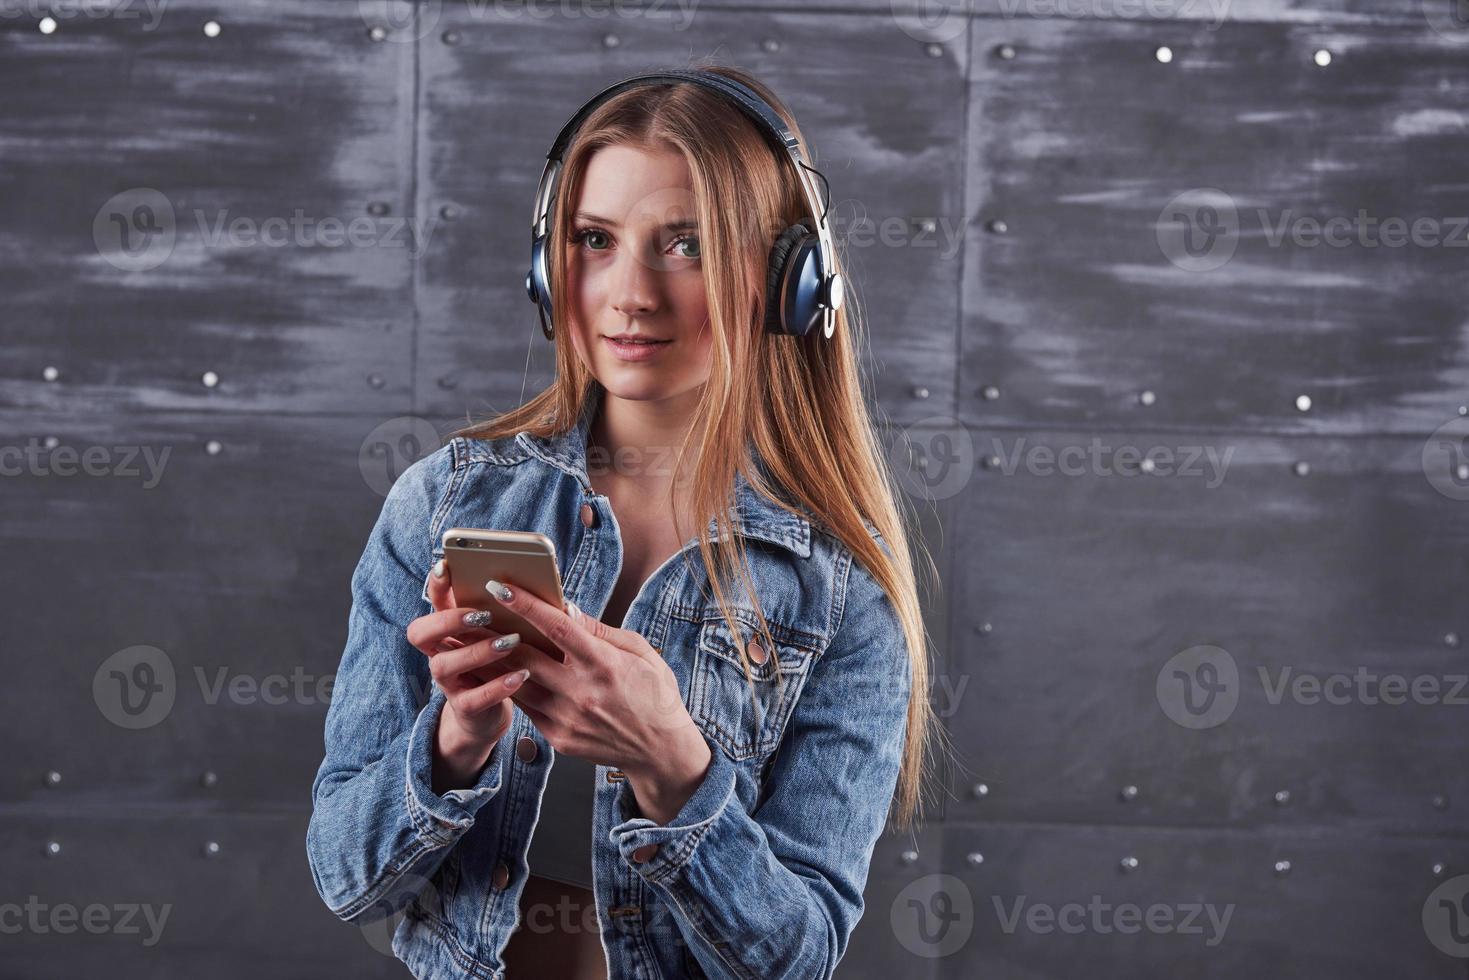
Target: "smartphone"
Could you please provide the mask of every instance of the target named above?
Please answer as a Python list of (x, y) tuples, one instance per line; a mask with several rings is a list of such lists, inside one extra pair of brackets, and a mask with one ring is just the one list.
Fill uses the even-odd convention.
[(522, 642), (531, 644), (557, 660), (565, 661), (559, 648), (530, 623), (502, 604), (486, 590), (485, 583), (492, 579), (529, 591), (546, 602), (564, 611), (566, 607), (553, 541), (541, 533), (452, 527), (443, 534), (443, 550), (454, 598), (458, 605), (489, 610), (494, 614), (490, 629), (499, 634), (520, 633)]

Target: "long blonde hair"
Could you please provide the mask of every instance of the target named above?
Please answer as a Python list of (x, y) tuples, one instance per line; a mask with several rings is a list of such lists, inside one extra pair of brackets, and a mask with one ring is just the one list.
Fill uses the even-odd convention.
[[(766, 267), (770, 245), (782, 229), (809, 214), (791, 159), (773, 149), (756, 125), (724, 97), (694, 83), (649, 83), (620, 92), (591, 112), (567, 148), (548, 233), (557, 371), (551, 385), (520, 407), (452, 433), (470, 438), (494, 439), (524, 431), (543, 438), (564, 433), (575, 423), (589, 386), (597, 383), (570, 345), (565, 260), (577, 196), (590, 155), (609, 144), (681, 153), (692, 178), (713, 351), (711, 369), (695, 420), (676, 457), (674, 482), (679, 484), (690, 442), (697, 448), (689, 492), (701, 557), (731, 635), (743, 636), (726, 598), (726, 584), (737, 576), (745, 595), (755, 596), (741, 537), (734, 535), (727, 514), (736, 472), (742, 472), (756, 491), (788, 510), (793, 501), (847, 547), (889, 595), (902, 624), (911, 670), (906, 736), (891, 818), (902, 829), (921, 821), (931, 741), (944, 736), (928, 698), (931, 674), (930, 655), (901, 497), (863, 397), (858, 355), (865, 342), (850, 289), (830, 339), (818, 328), (805, 337), (776, 336), (764, 332)], [(768, 88), (741, 69), (704, 62), (689, 66), (733, 78), (761, 94), (806, 146), (789, 110)], [(736, 540), (734, 561), (704, 532), (715, 518), (720, 538)], [(780, 490), (767, 483), (744, 449), (750, 439)], [(777, 649), (757, 599), (755, 613), (769, 652)], [(866, 518), (891, 548), (890, 556), (863, 526)], [(940, 576), (926, 548), (921, 552), (935, 587)], [(742, 649), (747, 679), (751, 663)]]

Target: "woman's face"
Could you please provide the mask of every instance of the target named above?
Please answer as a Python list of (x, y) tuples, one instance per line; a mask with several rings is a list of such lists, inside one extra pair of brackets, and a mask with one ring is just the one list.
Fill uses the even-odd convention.
[[(573, 214), (566, 268), (576, 350), (585, 365), (611, 395), (634, 400), (668, 399), (698, 390), (708, 379), (712, 344), (691, 177), (684, 157), (673, 151), (650, 152), (625, 146), (606, 146), (590, 157)], [(626, 333), (665, 343), (622, 351), (606, 338)]]

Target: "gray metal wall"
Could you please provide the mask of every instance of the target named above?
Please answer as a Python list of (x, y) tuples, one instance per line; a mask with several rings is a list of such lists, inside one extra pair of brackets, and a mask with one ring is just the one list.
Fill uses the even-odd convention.
[(1469, 953), (1465, 609), (1469, 572), (1468, 278), (1469, 10), (1442, 0), (985, 0), (946, 7), (880, 1), (536, 6), (331, 0), (50, 5), (0, 0), (0, 414), (5, 758), (0, 780), (0, 977), (404, 976), (384, 936), (337, 923), (316, 897), (302, 850), (330, 677), (342, 652), (350, 575), (390, 480), (469, 413), (505, 409), (549, 380), (550, 362), (522, 290), (530, 201), (549, 140), (580, 101), (621, 75), (710, 53), (754, 70), (789, 101), (814, 144), (874, 344), (874, 392), (944, 579), (927, 607), (942, 666), (932, 694), (962, 757), (924, 831), (885, 838), (875, 855), (863, 921), (840, 974), (851, 977), (1464, 977)]

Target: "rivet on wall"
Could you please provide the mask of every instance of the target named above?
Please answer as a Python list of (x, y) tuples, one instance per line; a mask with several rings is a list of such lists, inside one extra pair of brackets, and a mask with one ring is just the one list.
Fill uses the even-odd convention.
[(1284, 806), (1289, 803), (1291, 794), (1289, 790), (1283, 789), (1275, 792), (1273, 796), (1274, 803), (1278, 806)]
[(1004, 60), (1011, 60), (1015, 58), (1016, 54), (1016, 49), (1011, 45), (1007, 43), (1003, 43), (996, 46), (993, 51), (996, 56)]
[(1459, 635), (1455, 632), (1449, 632), (1444, 635), (1443, 641), (1447, 647), (1457, 647), (1459, 644)]
[(49, 382), (58, 380), (59, 372), (56, 367), (47, 365), (42, 372), (43, 379)]
[(1312, 405), (1312, 401), (1309, 395), (1302, 394), (1297, 396), (1295, 403), (1297, 410), (1303, 412), (1309, 411)]
[(1155, 51), (1156, 60), (1161, 63), (1170, 63), (1173, 58), (1173, 53), (1169, 47), (1165, 46), (1159, 46)]
[(944, 52), (942, 45), (935, 43), (928, 43), (925, 49), (928, 56), (934, 58), (938, 58), (943, 56)]
[(915, 386), (912, 390), (913, 396), (918, 399), (926, 399), (930, 397), (930, 392), (928, 388), (921, 386)]
[(1000, 457), (996, 455), (992, 454), (984, 457), (981, 462), (982, 467), (986, 469), (994, 469), (999, 467), (1001, 463)]
[(935, 220), (931, 218), (923, 218), (916, 223), (919, 230), (926, 234), (933, 234), (937, 229), (937, 224)]
[(448, 221), (454, 220), (458, 215), (458, 209), (451, 203), (446, 203), (440, 206), (439, 213), (441, 219)]
[(214, 841), (209, 841), (204, 845), (203, 852), (206, 857), (214, 858), (220, 853), (220, 846), (218, 842)]
[(974, 630), (976, 633), (987, 634), (991, 633), (993, 628), (991, 623), (986, 621), (979, 624), (975, 625)]
[(1154, 392), (1150, 390), (1144, 390), (1138, 394), (1138, 402), (1144, 406), (1152, 406), (1156, 400), (1156, 396)]
[(1292, 467), (1293, 472), (1296, 476), (1303, 477), (1308, 475), (1310, 471), (1310, 467), (1308, 462), (1303, 460), (1297, 460)]
[(46, 843), (43, 852), (47, 857), (55, 857), (60, 855), (62, 848), (59, 842), (53, 840)]
[(56, 20), (49, 15), (40, 19), (38, 26), (39, 31), (45, 35), (53, 34), (56, 30), (58, 25)]
[(972, 867), (978, 867), (982, 865), (984, 860), (982, 853), (978, 852), (971, 852), (966, 855), (966, 862)]
[(1430, 870), (1434, 877), (1442, 878), (1447, 874), (1448, 868), (1446, 862), (1434, 862)]
[(203, 32), (206, 37), (213, 38), (218, 37), (221, 32), (221, 25), (216, 21), (210, 20), (203, 25)]
[(437, 382), (438, 387), (445, 390), (452, 390), (457, 387), (458, 381), (456, 377), (451, 375), (438, 377)]
[(218, 455), (222, 450), (222, 445), (219, 441), (210, 439), (206, 444), (205, 449), (206, 453), (211, 456)]
[(603, 37), (602, 42), (604, 47), (609, 48), (614, 48), (620, 45), (620, 39), (616, 34), (608, 34)]
[(1139, 865), (1138, 859), (1134, 856), (1129, 855), (1120, 860), (1119, 865), (1122, 871), (1129, 873), (1137, 869)]
[(379, 201), (369, 202), (367, 208), (367, 212), (372, 215), (379, 217), (389, 215), (391, 208), (387, 202)]
[(916, 862), (918, 858), (918, 854), (916, 850), (909, 849), (902, 852), (900, 859), (905, 864), (912, 864)]
[(986, 783), (981, 782), (975, 784), (972, 788), (972, 795), (976, 798), (986, 798), (989, 794), (989, 788)]
[(991, 219), (986, 224), (986, 229), (992, 233), (1002, 235), (1008, 233), (1008, 224), (1002, 219)]
[(996, 400), (1001, 396), (998, 387), (992, 385), (990, 386), (986, 386), (983, 390), (983, 397), (987, 400)]
[(1284, 876), (1290, 873), (1291, 869), (1291, 862), (1288, 860), (1282, 860), (1274, 862), (1274, 873), (1278, 876)]
[(1332, 55), (1330, 51), (1326, 49), (1319, 49), (1314, 53), (1313, 58), (1314, 63), (1320, 67), (1324, 67), (1330, 64), (1332, 60)]
[(368, 34), (370, 40), (377, 42), (381, 42), (387, 39), (388, 33), (386, 29), (379, 25), (374, 25), (369, 29)]
[(44, 448), (49, 449), (54, 449), (59, 443), (58, 437), (54, 436), (46, 436), (43, 442)]
[(62, 781), (62, 776), (58, 771), (52, 770), (46, 773), (44, 782), (46, 786), (51, 787), (57, 786)]
[(443, 32), (441, 38), (444, 44), (452, 46), (458, 44), (460, 40), (460, 34), (456, 31), (451, 29)]
[(1446, 810), (1449, 805), (1448, 798), (1442, 794), (1435, 794), (1432, 798), (1432, 804), (1436, 810)]
[(780, 42), (774, 38), (767, 38), (761, 41), (761, 46), (764, 51), (768, 53), (774, 53), (779, 51), (781, 47)]
[(219, 377), (216, 372), (210, 370), (203, 373), (201, 377), (201, 381), (204, 386), (209, 388), (213, 388), (217, 386), (219, 382)]
[(1469, 415), (1469, 405), (1460, 405), (1457, 411), (1460, 416), (1464, 416)]
[(379, 389), (383, 387), (385, 383), (383, 376), (377, 373), (372, 373), (367, 378), (367, 382), (369, 386), (375, 389)]
[(1137, 798), (1140, 789), (1135, 785), (1130, 784), (1124, 786), (1119, 792), (1119, 799), (1123, 802), (1129, 802)]
[(212, 788), (218, 784), (218, 777), (216, 773), (212, 771), (205, 771), (200, 778), (201, 785), (207, 788)]
[(1150, 456), (1146, 456), (1139, 462), (1138, 466), (1139, 470), (1145, 473), (1153, 473), (1156, 469), (1156, 461)]

